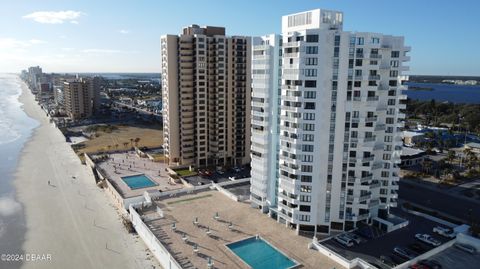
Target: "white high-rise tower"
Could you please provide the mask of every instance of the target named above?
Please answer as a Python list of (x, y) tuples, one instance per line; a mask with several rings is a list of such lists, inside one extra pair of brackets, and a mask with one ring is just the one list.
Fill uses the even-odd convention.
[[(282, 44), (275, 42), (269, 45), (262, 43), (265, 48), (264, 55), (261, 46), (254, 46), (252, 51), (253, 77), (252, 120), (252, 203), (280, 222), (300, 231), (328, 233), (332, 230), (350, 230), (361, 222), (374, 224), (388, 229), (390, 216), (389, 208), (397, 205), (398, 176), (401, 148), (401, 130), (404, 123), (405, 96), (402, 92), (406, 89), (402, 84), (402, 72), (409, 69), (402, 64), (409, 60), (407, 53), (411, 48), (404, 46), (404, 38), (376, 33), (346, 32), (342, 30), (343, 16), (341, 12), (318, 9), (282, 17), (282, 36), (274, 40), (282, 40)], [(280, 79), (276, 79), (279, 63), (281, 67)], [(271, 57), (264, 62), (260, 62), (263, 55)], [(281, 48), (280, 63), (275, 58)], [(278, 96), (279, 86), (282, 92)], [(269, 40), (260, 38), (255, 40)]]

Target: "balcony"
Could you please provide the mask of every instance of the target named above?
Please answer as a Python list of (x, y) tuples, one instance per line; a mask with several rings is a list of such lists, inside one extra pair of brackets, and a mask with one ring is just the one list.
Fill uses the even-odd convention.
[(372, 156), (364, 157), (361, 159), (362, 163), (369, 162), (374, 160), (374, 155), (370, 155)]
[(372, 170), (377, 170), (382, 168), (383, 167), (382, 162), (376, 162), (374, 163), (373, 163), (372, 167), (371, 165)]
[(386, 129), (386, 125), (385, 124), (381, 124), (377, 123), (375, 126), (374, 132), (375, 131), (384, 131)]
[(368, 80), (380, 80), (380, 75), (369, 75), (368, 78)]
[(377, 121), (377, 117), (367, 117), (366, 119), (365, 117), (365, 122), (373, 122)]
[(358, 201), (361, 202), (363, 202), (369, 200), (371, 197), (371, 193), (369, 192), (370, 193), (363, 194), (358, 197)]
[(376, 139), (376, 137), (374, 136), (370, 137), (365, 137), (363, 140), (364, 143), (374, 142)]
[(298, 202), (296, 201), (297, 197), (296, 195), (290, 195), (290, 196), (285, 193), (279, 192), (278, 195), (278, 197), (286, 201), (291, 204), (297, 204)]

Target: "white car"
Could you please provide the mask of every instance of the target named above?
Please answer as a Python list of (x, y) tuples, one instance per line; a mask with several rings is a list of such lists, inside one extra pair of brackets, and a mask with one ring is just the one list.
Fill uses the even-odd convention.
[(415, 238), (425, 243), (436, 247), (442, 244), (441, 243), (441, 242), (427, 234), (417, 234), (416, 233)]
[(347, 247), (352, 247), (354, 244), (352, 240), (344, 236), (340, 235), (337, 236), (333, 238), (339, 243)]
[(358, 244), (360, 244), (362, 240), (361, 239), (358, 235), (351, 233), (347, 233), (349, 232), (345, 233), (344, 232), (343, 236), (350, 239), (355, 243)]
[(456, 236), (456, 234), (452, 229), (446, 228), (439, 226), (437, 226), (433, 228), (433, 232), (445, 237), (450, 238), (455, 238)]

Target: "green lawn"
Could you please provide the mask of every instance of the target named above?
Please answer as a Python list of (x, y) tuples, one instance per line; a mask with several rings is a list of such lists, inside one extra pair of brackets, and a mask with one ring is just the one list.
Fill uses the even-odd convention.
[(175, 171), (178, 175), (182, 177), (191, 176), (197, 175), (198, 174), (194, 171), (190, 171), (189, 169), (182, 169), (180, 170), (175, 170)]

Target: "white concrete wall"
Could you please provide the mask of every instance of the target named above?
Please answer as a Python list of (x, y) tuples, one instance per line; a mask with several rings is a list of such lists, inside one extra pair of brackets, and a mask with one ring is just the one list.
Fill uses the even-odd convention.
[(147, 246), (152, 252), (155, 257), (159, 262), (161, 266), (165, 269), (183, 269), (179, 264), (174, 258), (156, 237), (145, 224), (132, 206), (129, 207), (130, 215), (130, 219), (132, 222), (133, 226), (139, 235)]

